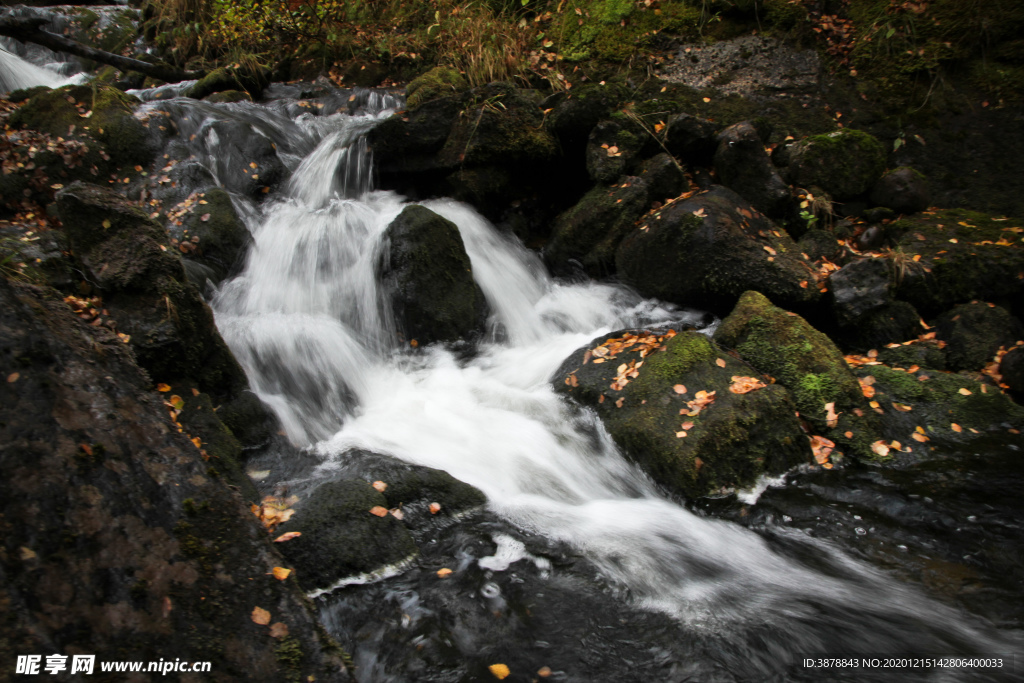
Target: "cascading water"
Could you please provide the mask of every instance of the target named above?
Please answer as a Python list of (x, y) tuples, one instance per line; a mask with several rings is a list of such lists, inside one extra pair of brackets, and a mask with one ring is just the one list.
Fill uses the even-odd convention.
[[(665, 498), (639, 470), (624, 460), (593, 415), (570, 408), (550, 389), (548, 378), (568, 354), (602, 332), (627, 327), (693, 323), (700, 315), (639, 298), (622, 287), (592, 283), (568, 284), (551, 281), (536, 256), (497, 231), (469, 206), (443, 199), (422, 203), (457, 225), (491, 312), (491, 333), (470, 360), (440, 346), (411, 352), (394, 347), (394, 327), (375, 274), (385, 229), (406, 203), (395, 193), (370, 190), (372, 172), (363, 134), (398, 104), (386, 96), (373, 95), (364, 114), (288, 120), (279, 113), (262, 118), (263, 131), (293, 152), (288, 190), (259, 209), (248, 207), (254, 241), (243, 272), (216, 292), (213, 302), (220, 330), (245, 369), (257, 394), (276, 411), (290, 439), (320, 459), (319, 474), (326, 476), (356, 449), (391, 455), (408, 462), (444, 470), (486, 493), (490, 510), (524, 533), (539, 535), (574, 549), (599, 571), (605, 583), (623, 589), (632, 604), (670, 615), (684, 632), (713, 639), (726, 660), (746, 660), (747, 680), (762, 680), (791, 665), (800, 653), (991, 653), (1016, 649), (1018, 636), (993, 631), (844, 555), (829, 544), (780, 530), (773, 541), (729, 522), (704, 518)], [(258, 108), (252, 105), (221, 109), (195, 104), (192, 125), (219, 110), (250, 121)], [(211, 172), (216, 176), (217, 136), (199, 136)], [(482, 568), (500, 572), (511, 560), (477, 558)], [(361, 680), (396, 680), (378, 672)], [(506, 539), (495, 537), (500, 549), (509, 547)], [(780, 544), (801, 549), (781, 553)]]
[(67, 83), (68, 79), (60, 76), (55, 72), (35, 65), (0, 47), (0, 94), (7, 93), (15, 90), (37, 86), (58, 87)]

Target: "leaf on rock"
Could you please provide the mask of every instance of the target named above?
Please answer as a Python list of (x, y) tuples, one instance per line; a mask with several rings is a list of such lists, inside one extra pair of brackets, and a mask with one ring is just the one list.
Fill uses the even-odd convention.
[(955, 432), (959, 433), (962, 432), (962, 427), (956, 423), (952, 423), (951, 425), (951, 429)]
[(296, 531), (292, 531), (281, 535), (275, 538), (273, 542), (279, 543), (288, 541), (298, 537), (302, 535), (301, 532)]
[(441, 505), (436, 502), (432, 502), (429, 506), (429, 510), (431, 514), (437, 514), (441, 509)]
[(440, 578), (444, 578), (452, 574), (452, 570), (449, 568), (440, 568), (435, 574)]
[(716, 365), (723, 368), (726, 367), (726, 362), (723, 358), (719, 358), (715, 360), (716, 364)]
[(930, 438), (923, 434), (918, 432), (915, 432), (910, 435), (914, 440), (922, 443), (928, 441)]
[(892, 406), (898, 411), (903, 412), (908, 412), (912, 410), (912, 406), (895, 402), (892, 402)]
[(369, 511), (370, 514), (380, 517), (385, 517), (388, 513), (388, 509), (382, 506), (373, 506)]
[(746, 376), (733, 376), (731, 379), (732, 383), (729, 388), (732, 393), (743, 394), (766, 387), (764, 383), (755, 378)]
[(497, 679), (502, 680), (510, 675), (510, 670), (508, 666), (499, 663), (490, 665), (488, 668), (492, 675), (496, 677)]
[(379, 480), (372, 483), (373, 488), (380, 492), (384, 492), (387, 488), (388, 485), (384, 482)]
[(270, 612), (257, 606), (255, 606), (251, 614), (251, 620), (255, 623), (261, 625), (269, 625), (271, 618)]
[(285, 638), (289, 635), (289, 630), (286, 624), (279, 622), (275, 622), (270, 628), (269, 632), (272, 637), (279, 640)]
[(157, 384), (156, 389), (159, 392), (165, 393), (170, 391), (171, 387), (165, 383)]
[(965, 388), (960, 388), (958, 392), (959, 394), (967, 396), (968, 395), (972, 395), (973, 392)]
[(282, 581), (286, 579), (291, 574), (292, 570), (287, 568), (279, 567), (275, 567), (272, 569), (272, 573), (275, 578)]
[(672, 387), (676, 394), (684, 394), (688, 392), (685, 386), (681, 384), (677, 384)]
[(176, 395), (172, 395), (169, 400), (169, 402), (175, 409), (180, 411), (184, 408), (185, 402), (180, 396)]
[(871, 450), (875, 453), (880, 456), (887, 456), (889, 453), (889, 446), (884, 441), (880, 440), (875, 442), (871, 446)]

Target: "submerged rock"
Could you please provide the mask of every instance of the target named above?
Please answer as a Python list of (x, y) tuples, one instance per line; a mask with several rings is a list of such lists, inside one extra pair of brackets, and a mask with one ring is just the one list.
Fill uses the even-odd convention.
[[(296, 503), (294, 516), (278, 528), (276, 533), (300, 532), (301, 536), (281, 544), (281, 553), (296, 570), (297, 581), (306, 592), (331, 588), (340, 579), (369, 572), (412, 557), (418, 550), (406, 527), (394, 515), (387, 513), (387, 499), (369, 483), (361, 480), (341, 480), (322, 484), (306, 499)], [(375, 508), (384, 515), (370, 513)]]
[(788, 235), (733, 191), (718, 185), (709, 190), (644, 216), (639, 228), (629, 233), (618, 248), (616, 262), (620, 277), (644, 295), (656, 297), (684, 305), (693, 305), (723, 313), (731, 309), (743, 292), (752, 289), (764, 292), (785, 306), (798, 307), (816, 301), (820, 295), (796, 245)]
[(841, 352), (828, 337), (815, 329), (800, 316), (777, 307), (758, 291), (745, 292), (731, 314), (722, 321), (714, 336), (716, 342), (734, 350), (744, 359), (760, 371), (773, 377), (790, 391), (801, 417), (811, 425), (815, 434), (826, 437), (841, 448), (860, 456), (870, 456), (870, 444), (877, 439), (871, 410), (859, 384), (847, 365)]
[(804, 187), (819, 186), (840, 202), (862, 195), (872, 188), (885, 169), (886, 157), (885, 149), (879, 141), (868, 133), (852, 129), (842, 129), (831, 133), (812, 136), (788, 146), (788, 171), (791, 183)]
[(380, 267), (380, 276), (391, 301), (398, 330), (404, 341), (421, 344), (466, 339), (482, 331), (486, 315), (486, 304), (482, 292), (473, 280), (471, 264), (456, 225), (423, 206), (410, 204), (395, 218), (384, 233), (385, 246)]
[[(106, 329), (82, 323), (53, 290), (13, 285), (0, 278), (0, 350), (6, 381), (0, 383), (0, 490), (5, 523), (0, 565), (4, 578), (0, 591), (6, 615), (0, 624), (0, 640), (15, 652), (112, 653), (127, 660), (210, 661), (214, 678), (274, 682), (314, 677), (319, 681), (349, 681), (336, 645), (323, 633), (295, 581), (279, 581), (270, 574), (274, 566), (286, 566), (255, 519), (219, 474), (220, 460), (205, 460), (198, 449), (168, 421), (166, 406), (134, 362), (130, 348)], [(268, 624), (253, 622), (255, 608), (268, 612)]]
[(742, 122), (725, 129), (718, 135), (718, 146), (714, 156), (714, 165), (721, 183), (737, 193), (759, 210), (769, 216), (778, 217), (786, 213), (791, 199), (790, 189), (778, 173), (764, 149), (764, 143), (751, 122)]
[(981, 302), (974, 302), (959, 305), (939, 316), (936, 322), (936, 336), (946, 342), (946, 356), (949, 368), (954, 371), (966, 370), (977, 371), (983, 369), (987, 363), (992, 361), (1000, 347), (1009, 348), (1024, 337), (1024, 328), (1020, 321), (1003, 308)]
[(730, 391), (736, 377), (762, 379), (757, 371), (718, 347), (703, 334), (691, 331), (673, 335), (645, 332), (621, 331), (596, 339), (570, 356), (552, 378), (556, 390), (595, 410), (620, 448), (660, 484), (692, 498), (713, 495), (753, 485), (762, 474), (778, 474), (811, 458), (806, 436), (802, 433), (789, 393), (779, 385), (767, 384), (744, 394)]

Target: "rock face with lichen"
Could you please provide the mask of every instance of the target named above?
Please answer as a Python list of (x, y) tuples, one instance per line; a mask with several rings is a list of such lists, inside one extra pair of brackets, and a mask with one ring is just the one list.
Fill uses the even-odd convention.
[(804, 306), (818, 300), (819, 290), (807, 281), (813, 281), (811, 270), (805, 266), (799, 251), (790, 237), (750, 204), (727, 188), (715, 186), (710, 190), (648, 214), (623, 241), (616, 254), (618, 271), (623, 280), (645, 295), (722, 312), (730, 310), (743, 292), (752, 289), (762, 291), (787, 306)]
[[(847, 365), (841, 352), (827, 336), (816, 330), (800, 316), (777, 307), (761, 293), (751, 291), (743, 294), (733, 312), (721, 322), (714, 335), (716, 342), (736, 351), (743, 359), (790, 390), (800, 416), (810, 424), (815, 434), (827, 437), (841, 449), (857, 455), (868, 455), (870, 443), (877, 439), (871, 416), (872, 412), (858, 382)], [(829, 404), (835, 417), (830, 417)]]
[[(652, 332), (620, 331), (596, 339), (567, 358), (552, 379), (556, 390), (595, 410), (619, 447), (658, 483), (692, 498), (713, 495), (753, 485), (761, 474), (778, 474), (811, 458), (807, 439), (802, 432), (788, 391), (778, 384), (756, 383), (763, 378), (751, 366), (733, 357), (702, 334), (692, 331), (673, 335)], [(749, 378), (754, 389), (743, 394), (731, 391), (736, 377)]]
[[(270, 572), (284, 562), (272, 547), (267, 534), (222, 477), (219, 460), (204, 460), (198, 448), (172, 426), (160, 396), (151, 390), (149, 379), (135, 364), (131, 348), (106, 329), (82, 323), (54, 290), (0, 282), (0, 361), (6, 381), (0, 383), (0, 511), (4, 527), (0, 549), (0, 598), (6, 615), (0, 626), (0, 650), (8, 662), (18, 653), (98, 653), (103, 660), (183, 660), (212, 662), (211, 680), (284, 681), (314, 677), (320, 681), (349, 681), (338, 649), (320, 629), (295, 581), (277, 581)], [(268, 612), (269, 620), (261, 624), (251, 617), (256, 607)]]

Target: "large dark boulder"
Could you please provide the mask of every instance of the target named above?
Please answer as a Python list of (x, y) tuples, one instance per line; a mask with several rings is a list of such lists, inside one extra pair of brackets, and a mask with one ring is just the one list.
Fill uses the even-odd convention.
[(713, 122), (685, 113), (680, 113), (669, 118), (665, 130), (665, 145), (671, 153), (685, 163), (695, 166), (711, 166), (719, 143), (717, 136), (718, 128)]
[[(131, 348), (106, 329), (81, 322), (55, 291), (0, 282), (0, 422), (0, 515), (5, 522), (0, 548), (0, 596), (6, 616), (0, 622), (0, 639), (7, 653), (96, 653), (104, 660), (169, 661), (211, 661), (213, 680), (281, 681), (290, 680), (349, 681), (336, 645), (326, 637), (295, 580), (279, 581), (272, 576), (274, 566), (290, 567), (275, 550), (268, 535), (222, 477), (219, 458), (208, 458), (170, 421), (161, 395), (150, 390), (150, 379), (134, 364)], [(258, 624), (251, 618), (256, 608), (267, 611), (268, 624)]]
[(473, 280), (470, 262), (456, 225), (423, 206), (411, 205), (404, 208), (386, 230), (384, 236), (386, 243), (380, 267), (380, 276), (389, 295), (401, 341), (423, 344), (442, 341), (450, 342), (471, 337), (482, 330), (486, 315), (486, 304), (481, 291)]
[(829, 278), (829, 287), (834, 299), (833, 306), (836, 317), (840, 324), (846, 326), (852, 325), (869, 312), (881, 308), (892, 300), (893, 281), (889, 264), (886, 259), (876, 258), (865, 258), (848, 263), (839, 270), (832, 273)]
[(414, 111), (426, 102), (459, 93), (469, 88), (468, 81), (455, 69), (450, 67), (438, 66), (412, 80), (406, 88), (406, 102), (408, 111)]
[(660, 484), (691, 498), (720, 494), (754, 485), (761, 474), (778, 474), (812, 458), (807, 439), (802, 432), (789, 393), (779, 385), (768, 384), (747, 393), (731, 392), (735, 377), (761, 379), (758, 371), (719, 348), (703, 334), (689, 331), (674, 335), (640, 331), (621, 331), (596, 339), (570, 356), (553, 376), (554, 388), (595, 411), (622, 450)]
[(235, 209), (229, 194), (221, 188), (212, 187), (203, 192), (197, 193), (194, 197), (189, 211), (180, 219), (181, 225), (174, 221), (169, 230), (171, 246), (180, 252), (187, 263), (191, 262), (202, 266), (201, 275), (196, 278), (186, 265), (190, 280), (201, 290), (207, 286), (207, 282), (216, 285), (234, 271), (251, 241), (251, 236)]
[(456, 165), (444, 165), (439, 162), (437, 154), (445, 144), (454, 123), (462, 110), (462, 98), (455, 96), (449, 96), (428, 101), (419, 105), (415, 110), (391, 117), (372, 129), (366, 136), (373, 150), (375, 163), (383, 174), (428, 172), (441, 168), (453, 169)]
[(903, 301), (890, 301), (858, 318), (854, 324), (840, 329), (836, 334), (837, 339), (847, 346), (863, 351), (878, 349), (890, 344), (903, 342), (917, 338), (924, 331), (921, 326), (921, 316), (911, 304)]
[(281, 545), (281, 551), (287, 561), (296, 568), (298, 582), (306, 592), (331, 589), (340, 579), (366, 573), (411, 558), (418, 550), (408, 530), (394, 515), (387, 513), (381, 515), (370, 513), (375, 507), (379, 513), (387, 509), (387, 499), (368, 482), (361, 480), (340, 480), (322, 484), (306, 499), (295, 502), (295, 514), (276, 530), (281, 533), (298, 532), (302, 535)]
[(753, 124), (749, 122), (741, 122), (727, 128), (719, 134), (717, 149), (714, 156), (714, 167), (722, 184), (736, 192), (748, 201), (761, 212), (769, 216), (778, 217), (786, 213), (791, 202), (790, 189), (778, 173), (764, 148), (764, 144)]
[(127, 334), (140, 363), (155, 381), (171, 384), (182, 378), (191, 378), (203, 390), (220, 399), (237, 395), (248, 387), (245, 375), (217, 331), (211, 311), (196, 288), (187, 281), (181, 259), (161, 245), (166, 241), (165, 231), (142, 210), (107, 188), (75, 182), (58, 194), (57, 204), (71, 247), (84, 272), (86, 281), (96, 287), (120, 332)]
[(632, 167), (645, 143), (645, 133), (640, 127), (624, 119), (603, 121), (597, 124), (590, 133), (585, 154), (587, 172), (594, 183), (605, 184), (611, 183), (624, 174), (627, 168)]
[(954, 371), (966, 370), (977, 371), (982, 369), (993, 360), (1000, 347), (1010, 348), (1017, 340), (1024, 339), (1024, 328), (1020, 321), (1003, 308), (982, 302), (972, 302), (957, 306), (939, 316), (936, 322), (936, 337), (946, 342), (946, 355), (949, 368)]
[(1018, 346), (1009, 350), (1001, 359), (998, 371), (1002, 377), (1002, 381), (1019, 399), (1024, 396), (1024, 348)]
[(919, 212), (927, 208), (930, 202), (930, 196), (927, 179), (924, 175), (910, 167), (900, 167), (887, 172), (876, 182), (871, 190), (870, 197), (871, 202), (878, 206), (886, 207), (898, 213), (907, 214)]
[[(735, 351), (758, 370), (773, 377), (790, 391), (802, 419), (810, 424), (815, 434), (823, 436), (853, 455), (870, 457), (870, 444), (878, 438), (871, 418), (873, 414), (858, 382), (845, 362), (843, 354), (827, 336), (815, 329), (800, 316), (776, 307), (762, 294), (752, 291), (744, 294), (731, 314), (722, 321), (714, 336), (716, 342)], [(836, 417), (830, 417), (829, 405)]]
[(543, 108), (549, 110), (546, 120), (547, 129), (561, 142), (564, 148), (574, 150), (582, 146), (587, 140), (593, 128), (613, 111), (619, 103), (625, 101), (630, 95), (629, 91), (621, 85), (613, 84), (585, 83), (564, 92), (553, 95), (543, 102)]
[(729, 311), (744, 291), (756, 288), (788, 307), (800, 307), (817, 300), (820, 295), (811, 272), (792, 239), (761, 213), (733, 191), (718, 185), (710, 190), (651, 213), (621, 242), (616, 255), (617, 268), (622, 279), (644, 295), (724, 313)]
[(865, 132), (852, 129), (842, 129), (831, 133), (812, 136), (788, 146), (788, 170), (790, 182), (804, 188), (818, 186), (838, 201), (848, 200), (868, 192), (885, 170), (886, 158), (885, 148), (877, 139)]

